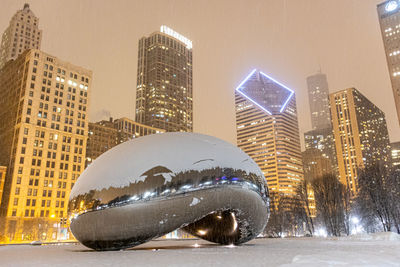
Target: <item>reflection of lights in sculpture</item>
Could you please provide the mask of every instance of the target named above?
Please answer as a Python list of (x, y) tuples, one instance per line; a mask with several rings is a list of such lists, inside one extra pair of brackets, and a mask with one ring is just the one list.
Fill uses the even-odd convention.
[(84, 171), (71, 192), (69, 207), (71, 222), (71, 229), (75, 237), (86, 246), (98, 250), (113, 250), (135, 246), (180, 228), (185, 231), (206, 240), (222, 244), (239, 244), (255, 238), (265, 227), (268, 216), (268, 192), (262, 172), (254, 161), (237, 147), (214, 137), (190, 133), (164, 133), (166, 134), (145, 136), (122, 144), (105, 153), (97, 159)]
[(393, 10), (397, 9), (398, 5), (397, 1), (393, 1), (395, 0), (391, 1), (390, 1), (386, 4), (385, 9), (388, 12), (395, 11)]
[(198, 234), (201, 236), (203, 236), (208, 233), (207, 232), (206, 230), (198, 230)]
[(232, 211), (231, 214), (233, 222), (233, 228), (232, 232), (236, 231), (236, 230), (238, 226), (235, 215)]

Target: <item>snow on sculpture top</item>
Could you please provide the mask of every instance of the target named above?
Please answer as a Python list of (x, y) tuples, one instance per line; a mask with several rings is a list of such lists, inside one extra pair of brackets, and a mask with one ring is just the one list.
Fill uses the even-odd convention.
[[(136, 182), (144, 180), (146, 171), (150, 170), (156, 166), (162, 166), (174, 173), (190, 170), (195, 170), (199, 171), (216, 167), (225, 168), (242, 169), (248, 173), (252, 173), (263, 178), (263, 175), (257, 164), (245, 153), (234, 145), (214, 137), (201, 134), (187, 133), (180, 133), (166, 133), (141, 137), (137, 139), (131, 140), (117, 146), (106, 152), (99, 157), (83, 172), (71, 191), (70, 198), (89, 192), (91, 190), (99, 190), (106, 189), (110, 187), (123, 187)], [(163, 175), (166, 181), (170, 181), (169, 173), (166, 171)]]

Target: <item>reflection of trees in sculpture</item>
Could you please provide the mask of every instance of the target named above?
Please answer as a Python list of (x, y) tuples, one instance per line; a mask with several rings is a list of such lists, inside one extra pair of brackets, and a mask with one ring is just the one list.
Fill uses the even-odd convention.
[[(171, 191), (167, 195), (171, 193), (178, 193), (182, 186), (189, 185), (195, 189), (208, 182), (210, 186), (216, 184), (221, 177), (225, 177), (229, 183), (229, 179), (236, 177), (239, 181), (246, 181), (257, 186), (258, 191), (262, 193), (264, 198), (268, 197), (268, 191), (262, 178), (253, 173), (248, 173), (242, 170), (238, 170), (231, 168), (215, 168), (198, 171), (199, 170), (191, 170), (180, 172), (175, 174), (170, 170), (163, 166), (157, 166), (143, 173), (140, 177), (145, 177), (143, 181), (139, 181), (132, 183), (124, 187), (110, 187), (106, 189), (98, 190), (91, 190), (87, 193), (76, 196), (69, 204), (69, 211), (77, 212), (85, 210), (95, 209), (97, 206), (104, 205), (112, 206), (125, 203), (133, 196), (138, 200), (142, 199), (152, 193), (159, 195), (167, 189)], [(165, 176), (171, 176), (171, 181), (166, 182)]]

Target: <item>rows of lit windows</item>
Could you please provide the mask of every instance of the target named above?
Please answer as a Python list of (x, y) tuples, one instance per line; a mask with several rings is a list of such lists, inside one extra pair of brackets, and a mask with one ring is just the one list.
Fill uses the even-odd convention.
[[(294, 130), (296, 127), (296, 117), (295, 110), (292, 106), (290, 111), (284, 118), (280, 116), (269, 119), (266, 118), (266, 114), (247, 101), (242, 100), (241, 96), (236, 95), (236, 104), (237, 138), (238, 146), (253, 158), (262, 170), (269, 186), (270, 190), (278, 190), (277, 186), (280, 187), (288, 187), (279, 189), (279, 190), (292, 193), (295, 186), (294, 184), (303, 179), (303, 170), (300, 155), (298, 137)], [(300, 158), (297, 160), (293, 160), (297, 153)], [(278, 162), (274, 161), (277, 156)]]

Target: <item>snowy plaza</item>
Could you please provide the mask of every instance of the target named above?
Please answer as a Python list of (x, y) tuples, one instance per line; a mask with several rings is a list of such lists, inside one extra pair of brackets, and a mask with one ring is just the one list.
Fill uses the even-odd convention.
[(120, 251), (98, 252), (89, 249), (79, 244), (45, 245), (40, 246), (22, 245), (0, 246), (0, 266), (133, 266), (344, 266), (400, 266), (400, 237), (393, 233), (376, 234), (352, 237), (334, 238), (275, 238), (257, 239), (240, 246), (222, 246), (199, 240), (160, 240), (152, 241), (130, 249)]

